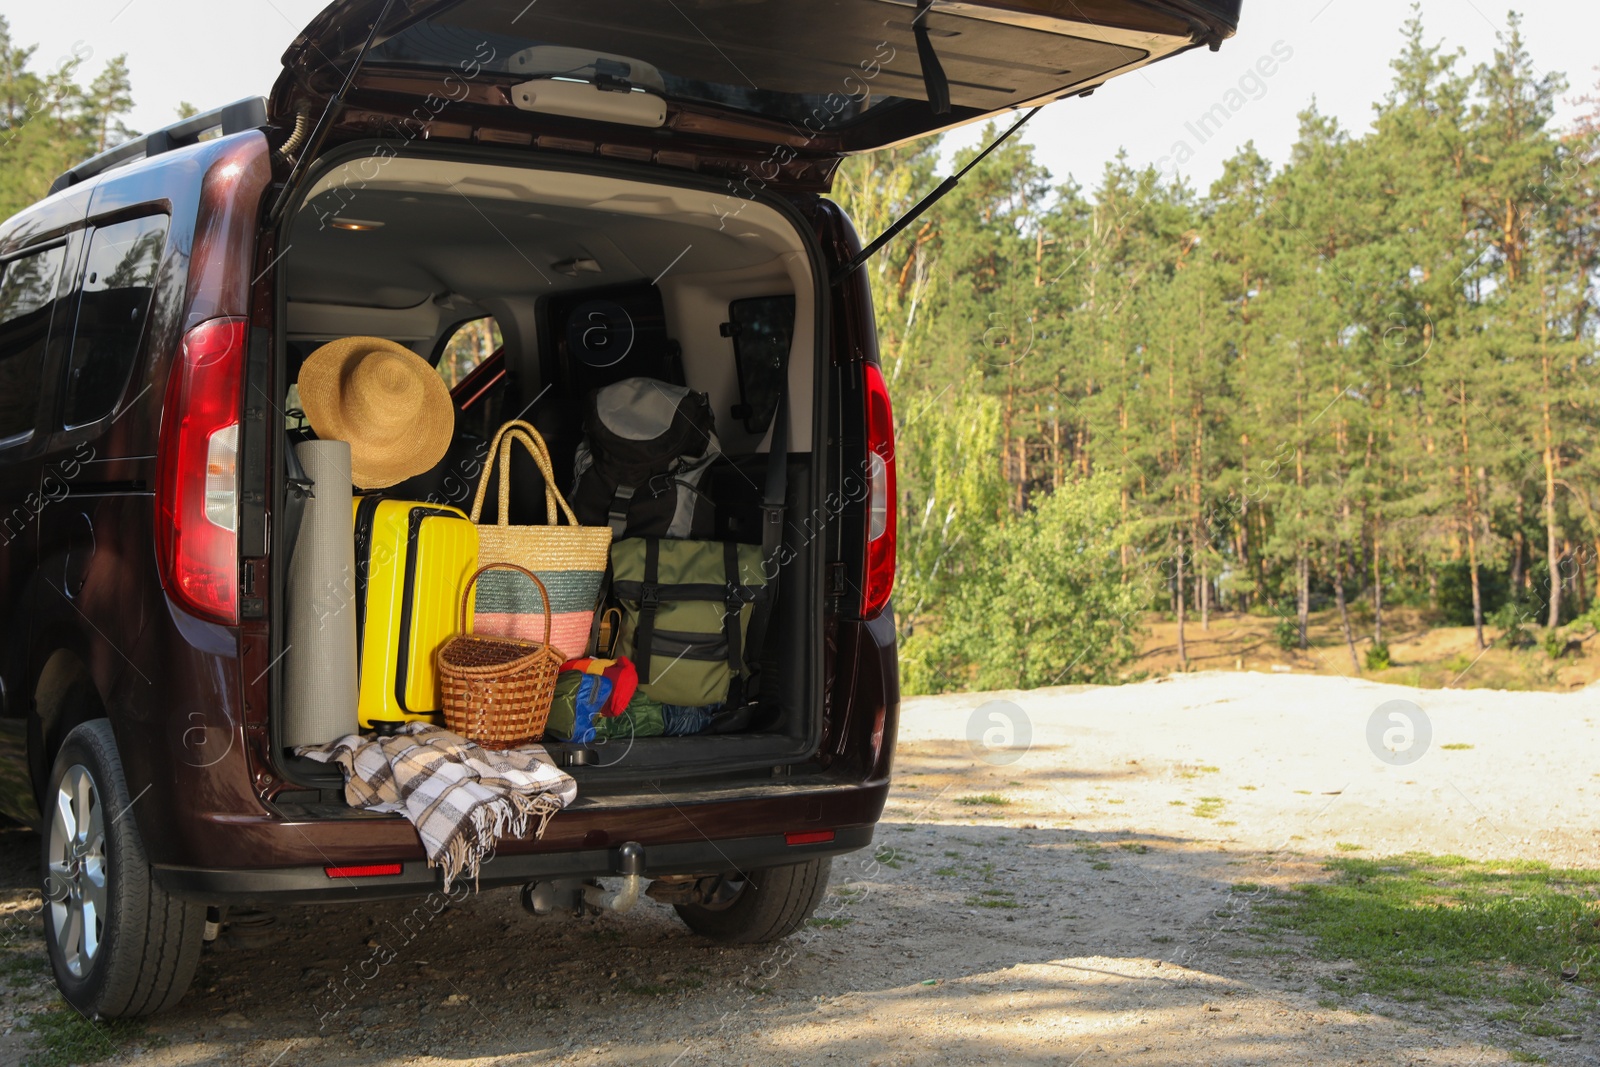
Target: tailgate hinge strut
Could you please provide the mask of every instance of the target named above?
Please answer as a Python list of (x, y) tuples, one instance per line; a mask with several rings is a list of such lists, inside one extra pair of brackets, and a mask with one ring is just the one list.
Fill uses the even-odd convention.
[(270, 226), (277, 222), (293, 194), (304, 178), (310, 163), (318, 154), (333, 122), (343, 107), (344, 100), (376, 37), (394, 5), (394, 0), (386, 0), (338, 90), (330, 97), (304, 148), (297, 159), (285, 184), (267, 215), (266, 222)]
[(951, 191), (968, 172), (1008, 139), (1043, 108), (1040, 104), (1027, 112), (957, 172), (944, 180), (932, 191), (835, 272), (831, 280), (836, 284), (843, 281), (927, 210)]

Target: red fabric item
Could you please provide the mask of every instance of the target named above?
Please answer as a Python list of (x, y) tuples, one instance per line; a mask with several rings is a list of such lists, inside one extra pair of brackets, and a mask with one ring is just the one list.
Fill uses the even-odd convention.
[(625, 711), (637, 691), (638, 679), (636, 666), (626, 658), (608, 660), (595, 657), (583, 657), (566, 661), (560, 666), (561, 671), (576, 670), (589, 674), (599, 674), (611, 682), (611, 692), (607, 703), (600, 713), (604, 717), (617, 717)]
[(605, 717), (616, 717), (626, 710), (637, 689), (638, 679), (636, 666), (628, 658), (619, 658), (602, 672), (612, 683), (611, 697), (605, 713)]

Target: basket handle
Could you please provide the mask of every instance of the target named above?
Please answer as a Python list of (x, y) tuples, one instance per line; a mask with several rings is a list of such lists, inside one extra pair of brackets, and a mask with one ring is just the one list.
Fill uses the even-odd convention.
[(531, 580), (539, 591), (544, 604), (545, 634), (543, 644), (549, 647), (551, 632), (551, 608), (547, 590), (544, 584), (532, 571), (517, 564), (504, 562), (484, 564), (474, 572), (463, 591), (460, 608), (458, 632), (469, 635), (472, 631), (469, 626), (467, 608), (473, 588), (479, 577), (489, 570), (500, 568), (513, 570), (521, 573)]
[(560, 524), (558, 507), (570, 525), (577, 526), (578, 521), (572, 509), (557, 487), (551, 458), (543, 438), (531, 424), (521, 420), (511, 420), (500, 427), (491, 442), (470, 515), (472, 522), (479, 523), (489, 480), (498, 458), (500, 476), (498, 487), (498, 526), (509, 526), (510, 466), (513, 442), (520, 442), (533, 458), (543, 476), (547, 508), (547, 525), (556, 526)]

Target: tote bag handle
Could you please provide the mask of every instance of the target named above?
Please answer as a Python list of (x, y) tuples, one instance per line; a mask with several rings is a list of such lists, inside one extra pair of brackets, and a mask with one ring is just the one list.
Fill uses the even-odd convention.
[(552, 461), (543, 438), (531, 424), (520, 420), (506, 422), (497, 432), (491, 443), (470, 515), (474, 524), (480, 521), (491, 471), (498, 459), (499, 469), (497, 526), (509, 526), (510, 468), (513, 442), (520, 442), (534, 459), (543, 477), (547, 509), (547, 525), (560, 526), (560, 515), (564, 515), (571, 526), (579, 525), (576, 515), (556, 486)]

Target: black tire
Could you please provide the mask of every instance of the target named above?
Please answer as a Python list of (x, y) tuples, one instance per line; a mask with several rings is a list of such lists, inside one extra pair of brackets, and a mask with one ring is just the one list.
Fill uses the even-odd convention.
[(825, 894), (831, 869), (831, 858), (819, 858), (796, 864), (755, 869), (744, 873), (742, 880), (726, 883), (734, 888), (728, 900), (708, 905), (674, 905), (678, 915), (696, 934), (724, 943), (750, 944), (774, 941), (792, 934), (812, 916)]
[[(41, 837), (41, 877), (45, 894), (44, 935), (58, 987), (67, 1001), (91, 1019), (151, 1015), (175, 1005), (188, 989), (200, 959), (206, 908), (171, 897), (154, 882), (131, 809), (132, 804), (109, 722), (103, 719), (81, 724), (67, 736), (55, 760), (45, 798), (47, 806)], [(68, 809), (82, 808), (64, 815), (62, 799), (65, 786)]]

